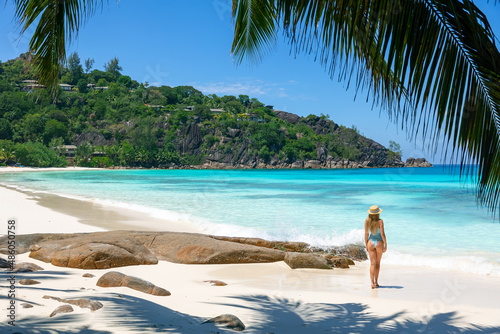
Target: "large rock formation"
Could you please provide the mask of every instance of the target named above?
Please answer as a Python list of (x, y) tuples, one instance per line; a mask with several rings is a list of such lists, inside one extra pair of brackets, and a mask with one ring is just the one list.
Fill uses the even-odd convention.
[(273, 110), (273, 111), (277, 117), (278, 118), (284, 120), (289, 123), (294, 124), (296, 124), (301, 118), (301, 117), (295, 114), (286, 112), (285, 111)]
[(202, 234), (176, 233), (162, 233), (157, 235), (152, 239), (148, 236), (137, 236), (156, 256), (160, 260), (164, 260), (172, 262), (190, 264), (213, 264), (274, 262), (283, 260), (285, 254), (283, 251), (219, 240), (213, 238)]
[(41, 240), (31, 248), (30, 257), (62, 267), (69, 267), (83, 269), (103, 269), (123, 266), (145, 264), (156, 264), (158, 260), (146, 247), (132, 236), (128, 236), (122, 233), (100, 233), (69, 235), (66, 239), (63, 235), (58, 241), (53, 236), (47, 240)]
[[(303, 253), (312, 253), (327, 254), (339, 256), (351, 256), (357, 260), (366, 260), (366, 254), (361, 246), (340, 247), (332, 249), (312, 249), (306, 243), (292, 242), (271, 241), (255, 238), (238, 238), (211, 236), (202, 234), (167, 232), (110, 231), (90, 233), (18, 235), (16, 239), (20, 253), (30, 250), (30, 257), (58, 266), (86, 269), (105, 269), (131, 265), (148, 264), (155, 264), (160, 260), (188, 264), (220, 264), (243, 263), (261, 263), (283, 261), (288, 252)], [(6, 237), (0, 237), (0, 245), (3, 245)], [(7, 253), (7, 248), (0, 248), (0, 253)]]
[[(273, 110), (274, 115), (279, 119), (294, 125), (302, 125), (308, 127), (317, 135), (335, 137), (338, 147), (334, 149), (320, 141), (316, 142), (316, 157), (303, 160), (295, 157), (288, 158), (285, 156), (276, 154), (268, 159), (262, 159), (251, 140), (249, 130), (237, 124), (236, 128), (228, 127), (224, 129), (216, 128), (201, 122), (198, 118), (188, 121), (176, 129), (176, 135), (171, 142), (178, 153), (185, 156), (197, 157), (200, 164), (191, 165), (184, 163), (175, 164), (170, 163), (161, 167), (168, 168), (226, 169), (251, 169), (255, 168), (266, 169), (286, 169), (290, 168), (309, 169), (336, 168), (396, 167), (404, 167), (405, 163), (396, 155), (390, 153), (388, 149), (376, 142), (359, 134), (356, 130), (341, 126), (328, 119), (311, 115), (307, 117), (303, 117), (283, 111)], [(286, 127), (282, 127), (276, 131), (276, 136), (290, 136)], [(349, 159), (338, 157), (344, 155), (345, 151), (356, 152)], [(219, 141), (207, 143), (203, 140), (208, 135)], [(268, 148), (277, 153), (282, 147)], [(296, 133), (297, 139), (303, 137), (303, 133)], [(169, 131), (170, 125), (165, 123), (165, 129)], [(158, 142), (159, 146), (163, 146), (164, 142)]]
[(425, 158), (418, 158), (416, 159), (412, 157), (411, 157), (407, 159), (405, 164), (404, 167), (433, 167), (433, 165), (427, 161), (426, 160)]
[(233, 242), (267, 248), (278, 249), (286, 251), (301, 252), (307, 252), (309, 248), (309, 244), (302, 242), (292, 242), (274, 241), (270, 241), (258, 238), (233, 237), (219, 236), (209, 236), (215, 239)]
[[(20, 245), (18, 249), (20, 253), (31, 250), (30, 257), (59, 266), (86, 269), (103, 269), (123, 266), (145, 264), (156, 264), (159, 259), (177, 263), (194, 264), (216, 264), (273, 262), (283, 260), (285, 253), (284, 251), (220, 240), (201, 234), (166, 232), (149, 232), (111, 231), (107, 232), (68, 234), (53, 234), (19, 235), (16, 239)], [(0, 252), (6, 253), (5, 247)], [(1, 237), (0, 245), (5, 238)]]
[[(316, 142), (316, 159), (301, 160), (284, 158), (280, 159), (277, 154), (268, 161), (264, 161), (254, 151), (246, 133), (242, 131), (236, 132), (232, 131), (228, 139), (221, 139), (221, 144), (235, 146), (231, 149), (221, 150), (218, 145), (202, 152), (199, 148), (188, 153), (198, 155), (204, 153), (204, 164), (197, 168), (248, 168), (277, 169), (297, 168), (301, 169), (340, 168), (387, 167), (403, 167), (404, 163), (396, 157), (389, 155), (389, 151), (383, 146), (370, 139), (358, 134), (352, 129), (341, 127), (332, 121), (319, 117), (310, 116), (306, 118), (293, 114), (277, 110), (273, 110), (277, 118), (292, 124), (300, 123), (312, 129), (316, 135), (325, 135), (330, 134), (338, 138), (340, 144), (359, 152), (357, 156), (350, 160), (337, 157), (335, 152), (330, 152), (322, 142)], [(179, 138), (187, 137), (186, 141), (191, 141), (187, 127), (180, 130)], [(204, 129), (207, 133), (218, 136), (222, 135), (210, 129)], [(282, 132), (286, 133), (286, 128), (282, 128)], [(353, 135), (357, 140), (352, 140)], [(298, 138), (303, 134), (297, 134)]]

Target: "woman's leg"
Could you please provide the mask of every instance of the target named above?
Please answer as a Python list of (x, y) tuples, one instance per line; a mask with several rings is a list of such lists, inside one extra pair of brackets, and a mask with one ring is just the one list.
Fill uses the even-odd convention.
[(377, 244), (375, 252), (376, 252), (376, 258), (374, 272), (374, 282), (377, 287), (378, 285), (378, 278), (379, 276), (381, 259), (383, 254), (383, 242), (381, 241), (380, 240)]
[(375, 272), (376, 267), (377, 259), (378, 258), (376, 249), (371, 241), (368, 241), (367, 245), (367, 249), (369, 256), (371, 265), (370, 268), (370, 277), (372, 288), (376, 288), (376, 281), (375, 276), (376, 270)]

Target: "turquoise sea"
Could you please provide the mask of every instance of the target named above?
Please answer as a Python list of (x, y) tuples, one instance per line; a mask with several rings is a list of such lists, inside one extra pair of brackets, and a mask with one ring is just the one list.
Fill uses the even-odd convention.
[(500, 234), (500, 220), (476, 204), (472, 183), (458, 179), (458, 167), (437, 166), (433, 168), (395, 168), (316, 170), (101, 170), (50, 172), (4, 173), (0, 175), (0, 183), (21, 188), (98, 201), (105, 204), (134, 209), (169, 220), (180, 220), (195, 226), (200, 232), (220, 235), (254, 237), (276, 240), (303, 241), (315, 246), (337, 246), (353, 243), (364, 244), (364, 222), (369, 206), (376, 204), (382, 207), (389, 250), (384, 256), (385, 263), (435, 267), (487, 275), (500, 276), (500, 250), (498, 238)]

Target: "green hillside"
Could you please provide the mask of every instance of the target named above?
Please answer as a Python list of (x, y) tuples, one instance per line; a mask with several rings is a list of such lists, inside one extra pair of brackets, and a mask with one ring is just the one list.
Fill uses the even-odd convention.
[(311, 115), (305, 118), (276, 110), (262, 102), (246, 95), (232, 96), (205, 95), (192, 86), (156, 87), (138, 82), (120, 73), (119, 59), (115, 58), (107, 63), (104, 71), (93, 69), (93, 61), (88, 59), (82, 64), (77, 54), (73, 53), (68, 60), (67, 66), (60, 74), (60, 87), (56, 100), (51, 99), (43, 86), (39, 85), (33, 75), (26, 55), (0, 64), (0, 163), (43, 167), (73, 165), (96, 167), (126, 166), (131, 167), (180, 168), (184, 167), (213, 168), (317, 168), (401, 166), (400, 152), (391, 152), (381, 145), (360, 135), (356, 129), (339, 126), (325, 116)]

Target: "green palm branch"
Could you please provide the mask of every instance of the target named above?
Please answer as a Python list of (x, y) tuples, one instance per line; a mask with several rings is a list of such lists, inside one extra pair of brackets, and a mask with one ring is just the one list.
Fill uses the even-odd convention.
[(74, 38), (87, 17), (94, 14), (96, 8), (102, 5), (104, 0), (14, 0), (16, 9), (15, 15), (23, 34), (32, 24), (37, 24), (29, 45), (29, 52), (33, 57), (32, 62), (40, 84), (46, 85), (49, 90), (55, 95), (58, 82), (58, 77), (60, 66), (66, 62), (66, 42), (70, 41)]
[(500, 55), (495, 43), (495, 37), (485, 15), (470, 0), (379, 0), (375, 1), (355, 0), (274, 0), (233, 0), (235, 31), (232, 49), (235, 59), (240, 63), (245, 59), (258, 62), (271, 50), (280, 30), (295, 54), (304, 53), (313, 55), (325, 68), (331, 76), (355, 84), (356, 89), (366, 90), (375, 104), (388, 111), (389, 116), (406, 128), (413, 138), (417, 135), (430, 139), (428, 146), (436, 150), (439, 138), (445, 138), (444, 147), (452, 148), (444, 156), (451, 162), (461, 162), (461, 174), (475, 177), (477, 181), (477, 197), (481, 203), (494, 210), (499, 207), (500, 193)]

